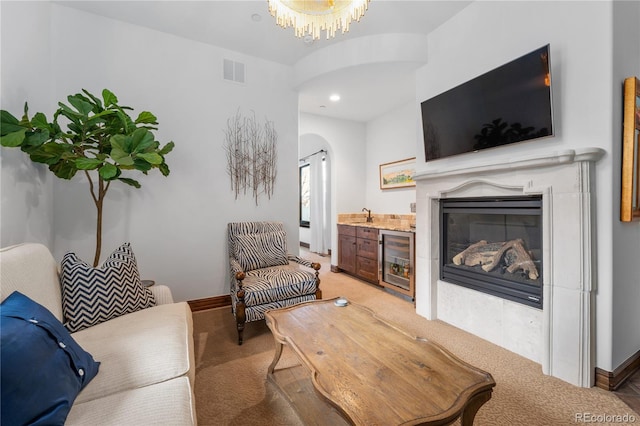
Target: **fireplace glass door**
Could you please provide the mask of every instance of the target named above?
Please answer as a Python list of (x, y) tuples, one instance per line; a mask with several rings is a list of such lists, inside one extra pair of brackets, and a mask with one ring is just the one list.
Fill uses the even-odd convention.
[(460, 199), (440, 199), (441, 251), (440, 278), (445, 281), (538, 308), (542, 308), (542, 198), (537, 197), (507, 197), (497, 198), (491, 197)]

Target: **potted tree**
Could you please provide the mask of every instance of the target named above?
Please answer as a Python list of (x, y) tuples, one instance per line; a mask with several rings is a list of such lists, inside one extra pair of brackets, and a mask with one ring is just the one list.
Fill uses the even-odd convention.
[[(136, 188), (141, 186), (138, 181), (122, 173), (130, 171), (138, 171), (145, 174), (156, 167), (165, 177), (171, 173), (164, 157), (175, 147), (172, 141), (161, 147), (152, 131), (157, 129), (157, 118), (148, 111), (141, 112), (134, 121), (128, 113), (132, 108), (119, 105), (117, 97), (107, 89), (102, 90), (102, 100), (83, 89), (81, 93), (67, 96), (68, 104), (59, 102), (51, 123), (41, 111), (29, 118), (27, 102), (21, 121), (5, 110), (0, 110), (0, 144), (4, 147), (19, 147), (30, 156), (32, 161), (46, 164), (57, 177), (70, 180), (80, 171), (86, 174), (91, 195), (97, 211), (96, 230), (96, 247), (93, 265), (97, 267), (100, 257), (102, 236), (103, 202), (112, 181), (119, 181)], [(59, 120), (63, 117), (66, 122), (66, 132), (62, 129)]]

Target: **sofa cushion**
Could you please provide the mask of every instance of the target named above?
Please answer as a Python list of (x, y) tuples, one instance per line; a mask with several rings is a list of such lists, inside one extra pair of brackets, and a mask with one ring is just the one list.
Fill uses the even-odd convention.
[(288, 264), (286, 241), (286, 235), (284, 231), (278, 231), (276, 232), (271, 232), (252, 234), (241, 234), (235, 236), (234, 255), (244, 271), (248, 271), (263, 268)]
[(15, 291), (18, 291), (40, 304), (51, 312), (59, 321), (63, 322), (60, 285), (58, 274), (59, 265), (46, 246), (36, 243), (26, 243), (0, 249), (1, 266), (0, 271), (0, 302)]
[(69, 252), (63, 258), (61, 266), (62, 305), (65, 318), (65, 325), (72, 333), (111, 319), (156, 305), (152, 292), (141, 284), (135, 256), (129, 243), (125, 243), (113, 252), (100, 267), (94, 268), (78, 258), (75, 253)]
[(101, 361), (101, 372), (78, 396), (76, 403), (84, 402), (122, 391), (146, 386), (186, 375), (193, 381), (195, 374), (193, 344), (193, 327), (191, 311), (186, 301), (172, 304), (158, 306), (128, 314), (83, 330), (73, 334), (74, 339)]
[(0, 423), (8, 425), (21, 424), (51, 425), (64, 423), (71, 407), (78, 394), (98, 373), (99, 365), (88, 352), (84, 351), (69, 334), (61, 322), (45, 308), (21, 293), (15, 291), (0, 306), (0, 319), (1, 349), (0, 353), (1, 377), (1, 412)]
[(121, 426), (126, 425), (193, 425), (197, 423), (193, 395), (189, 381), (185, 376), (150, 386), (125, 391), (87, 402), (74, 404), (67, 419), (66, 426), (81, 425)]

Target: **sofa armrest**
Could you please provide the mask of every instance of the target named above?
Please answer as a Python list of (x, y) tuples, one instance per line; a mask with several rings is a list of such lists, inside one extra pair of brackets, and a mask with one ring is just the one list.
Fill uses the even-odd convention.
[(154, 285), (149, 288), (154, 296), (156, 301), (156, 305), (158, 305), (174, 303), (171, 291), (169, 287), (164, 285)]

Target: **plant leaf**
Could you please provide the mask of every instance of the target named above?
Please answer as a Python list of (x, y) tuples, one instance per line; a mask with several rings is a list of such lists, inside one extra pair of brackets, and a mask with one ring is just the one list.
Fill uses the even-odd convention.
[(49, 133), (48, 129), (43, 131), (33, 132), (28, 132), (25, 139), (24, 144), (30, 146), (36, 147), (40, 146), (46, 142), (49, 138)]
[(162, 164), (163, 160), (162, 156), (156, 153), (150, 152), (152, 153), (140, 153), (136, 154), (136, 156), (143, 159), (153, 165), (157, 165)]
[(77, 159), (76, 158), (75, 163), (76, 167), (80, 170), (93, 170), (97, 168), (103, 164), (103, 163), (100, 159), (82, 157)]
[(105, 180), (111, 180), (118, 176), (120, 173), (118, 168), (114, 165), (110, 163), (106, 163), (99, 169), (99, 173), (101, 177)]
[(92, 112), (94, 106), (90, 103), (83, 100), (83, 96), (79, 95), (74, 95), (67, 98), (70, 104), (75, 107), (78, 112), (84, 116), (88, 116), (89, 113)]
[(148, 162), (141, 158), (136, 158), (134, 161), (134, 167), (135, 169), (143, 172), (144, 173), (152, 169), (152, 165)]
[(164, 156), (172, 151), (175, 145), (173, 141), (167, 143), (158, 153), (163, 156)]
[(165, 163), (163, 163), (159, 165), (159, 169), (163, 175), (164, 176), (166, 177), (167, 176), (171, 173), (170, 172), (169, 166)]
[(108, 107), (112, 105), (116, 105), (118, 101), (117, 97), (110, 91), (107, 89), (103, 89), (102, 94), (103, 99), (105, 108), (106, 107)]
[(61, 161), (56, 163), (49, 166), (49, 170), (53, 172), (57, 177), (64, 179), (71, 179), (76, 174), (77, 170), (73, 161)]
[(138, 181), (128, 178), (119, 178), (117, 179), (129, 185), (139, 189), (141, 186)]
[(144, 111), (140, 113), (135, 121), (136, 124), (142, 124), (140, 123), (149, 124), (157, 124), (157, 120), (156, 116), (152, 114), (153, 113), (146, 111)]
[(6, 147), (16, 147), (20, 146), (23, 142), (25, 138), (25, 134), (27, 130), (26, 128), (21, 128), (23, 129), (1, 136), (0, 137), (0, 145)]
[(47, 120), (45, 115), (43, 113), (39, 112), (34, 115), (34, 116), (31, 120), (31, 125), (36, 128), (43, 130), (50, 130), (51, 127)]

